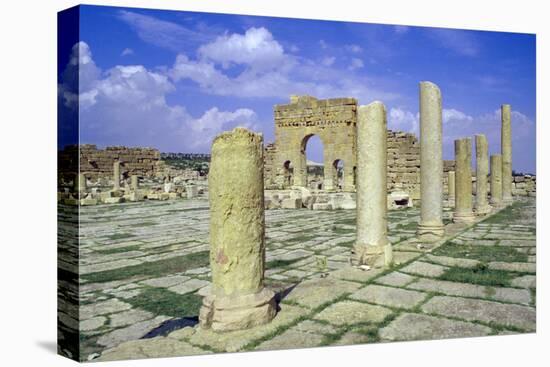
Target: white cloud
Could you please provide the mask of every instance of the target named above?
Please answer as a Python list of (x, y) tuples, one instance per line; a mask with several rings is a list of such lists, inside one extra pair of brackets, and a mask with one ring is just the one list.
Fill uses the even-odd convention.
[(343, 47), (348, 51), (352, 53), (359, 53), (363, 51), (362, 47), (358, 45), (354, 44), (349, 44), (351, 45), (347, 45)]
[(250, 28), (243, 35), (237, 34), (225, 35), (217, 38), (214, 42), (204, 45), (199, 48), (198, 52), (202, 58), (219, 63), (225, 68), (229, 67), (233, 64), (245, 64), (250, 66), (256, 70), (264, 70), (277, 68), (282, 63), (286, 62), (287, 58), (284, 54), (283, 47), (275, 40), (270, 32), (262, 27), (260, 28)]
[(130, 48), (126, 48), (121, 52), (121, 56), (126, 56), (134, 54), (134, 51)]
[(350, 70), (354, 70), (359, 69), (364, 67), (364, 64), (362, 60), (358, 58), (352, 58), (349, 68)]
[(472, 117), (462, 112), (455, 109), (443, 109), (442, 112), (442, 120), (444, 124), (445, 124), (451, 121), (454, 123), (461, 123), (474, 121)]
[(321, 62), (324, 66), (332, 66), (334, 63), (336, 59), (334, 56), (326, 56), (328, 57), (324, 57)]
[[(239, 126), (257, 129), (257, 115), (252, 109), (240, 108), (234, 111), (221, 111), (216, 107), (211, 108), (198, 117), (193, 117), (182, 104), (171, 105), (166, 100), (167, 95), (175, 91), (175, 86), (168, 76), (149, 70), (142, 65), (116, 66), (103, 72), (96, 67), (87, 43), (81, 42), (73, 47), (71, 60), (62, 77), (73, 78), (71, 71), (80, 64), (80, 79), (87, 81), (80, 85), (79, 91), (66, 90), (70, 78), (60, 85), (60, 99), (68, 109), (79, 110), (81, 131), (80, 135), (83, 143), (101, 143), (107, 145), (126, 144), (129, 140), (133, 145), (146, 146), (153, 145), (161, 149), (177, 151), (208, 151), (212, 140), (218, 133)], [(72, 94), (71, 103), (67, 103), (66, 92)]]
[(401, 108), (391, 108), (387, 116), (388, 122), (388, 128), (395, 131), (396, 130), (414, 133), (418, 136), (419, 130), (419, 119), (418, 114), (415, 114), (405, 109)]
[(477, 56), (479, 52), (480, 46), (478, 40), (471, 31), (454, 29), (430, 28), (425, 30), (428, 34), (428, 35), (443, 47), (451, 50), (460, 55), (471, 57)]

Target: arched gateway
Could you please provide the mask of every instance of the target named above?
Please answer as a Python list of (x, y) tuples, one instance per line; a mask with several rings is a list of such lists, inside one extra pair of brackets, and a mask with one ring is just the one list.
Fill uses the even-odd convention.
[[(356, 165), (356, 121), (357, 101), (353, 98), (340, 98), (320, 100), (310, 96), (291, 96), (291, 104), (274, 106), (275, 124), (275, 144), (277, 148), (273, 163), (278, 179), (278, 184), (283, 187), (288, 187), (290, 183), (296, 186), (307, 187), (307, 170), (305, 150), (308, 139), (314, 135), (318, 135), (323, 144), (324, 177), (323, 190), (335, 190), (354, 191), (354, 169)], [(292, 162), (292, 179), (289, 181), (289, 162)], [(342, 162), (346, 162), (340, 180), (339, 179), (338, 170), (342, 171)]]

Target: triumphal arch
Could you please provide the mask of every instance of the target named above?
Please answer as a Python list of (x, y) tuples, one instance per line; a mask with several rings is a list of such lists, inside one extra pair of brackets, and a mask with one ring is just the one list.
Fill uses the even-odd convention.
[[(275, 141), (276, 151), (274, 155), (273, 167), (282, 187), (297, 186), (307, 187), (307, 164), (305, 151), (308, 140), (315, 135), (319, 136), (323, 145), (324, 179), (322, 189), (327, 190), (334, 190), (353, 191), (355, 187), (356, 151), (357, 100), (353, 98), (339, 98), (320, 100), (310, 96), (291, 96), (290, 104), (278, 105), (274, 106), (275, 130)], [(339, 170), (341, 176), (339, 180)]]

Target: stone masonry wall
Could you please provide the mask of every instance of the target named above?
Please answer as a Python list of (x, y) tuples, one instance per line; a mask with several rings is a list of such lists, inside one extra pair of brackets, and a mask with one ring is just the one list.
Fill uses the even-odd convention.
[(97, 149), (96, 145), (86, 144), (77, 147), (67, 147), (59, 155), (61, 162), (76, 156), (73, 151), (79, 148), (80, 171), (89, 179), (96, 179), (104, 177), (108, 178), (112, 178), (113, 172), (113, 163), (116, 158), (121, 162), (121, 174), (125, 177), (135, 174), (141, 176), (148, 177), (152, 177), (164, 174), (165, 166), (164, 162), (160, 158), (160, 152), (152, 148), (130, 148), (122, 146), (118, 146), (108, 147), (103, 150)]

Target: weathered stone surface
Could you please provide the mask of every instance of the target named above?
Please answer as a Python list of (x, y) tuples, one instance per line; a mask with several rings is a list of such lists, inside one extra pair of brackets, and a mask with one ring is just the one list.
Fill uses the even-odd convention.
[[(212, 286), (211, 294), (204, 298), (199, 317), (201, 327), (222, 331), (244, 329), (269, 322), (276, 315), (275, 294), (263, 286), (265, 259), (265, 235), (263, 163), (263, 135), (253, 133), (243, 128), (236, 128), (232, 131), (220, 134), (213, 141), (209, 176), (210, 224), (210, 263), (212, 271)], [(192, 280), (177, 286), (180, 293), (190, 291), (188, 285)], [(195, 280), (195, 287), (199, 281)]]
[(508, 271), (519, 272), (536, 273), (536, 263), (530, 263), (514, 262), (510, 263), (504, 262), (490, 262), (488, 265), (489, 269), (498, 270), (503, 270)]
[(390, 287), (375, 285), (369, 285), (351, 294), (350, 298), (354, 299), (396, 308), (410, 309), (413, 308), (419, 304), (426, 298), (427, 294), (420, 292)]
[(94, 330), (104, 325), (107, 320), (107, 318), (103, 316), (98, 316), (85, 320), (81, 321), (79, 325), (79, 329), (82, 331), (87, 331)]
[(534, 275), (525, 275), (513, 279), (511, 283), (512, 286), (526, 288), (535, 288), (536, 286), (536, 276)]
[(116, 347), (103, 352), (101, 356), (97, 361), (114, 361), (134, 359), (183, 356), (202, 354), (208, 354), (212, 352), (201, 349), (186, 342), (164, 337), (155, 337), (157, 338), (134, 340), (123, 343)]
[(306, 320), (291, 328), (292, 330), (304, 333), (317, 334), (333, 334), (337, 332), (338, 328), (333, 325), (324, 323), (317, 322), (312, 320)]
[(491, 329), (488, 327), (467, 322), (453, 320), (437, 317), (419, 314), (404, 313), (400, 315), (387, 326), (383, 328), (379, 331), (380, 338), (393, 341), (429, 339), (439, 339), (463, 337), (471, 337), (487, 335), (491, 333)]
[(194, 292), (201, 288), (202, 288), (210, 284), (208, 281), (206, 281), (198, 279), (190, 279), (190, 280), (168, 288), (171, 291), (180, 294), (184, 294)]
[(259, 350), (272, 350), (313, 347), (321, 345), (324, 337), (320, 335), (302, 332), (296, 330), (290, 329), (275, 337), (260, 344), (256, 349)]
[(407, 287), (412, 289), (442, 293), (449, 295), (479, 298), (488, 298), (500, 301), (508, 302), (529, 304), (531, 297), (529, 291), (511, 288), (492, 287), (470, 284), (422, 278), (412, 283)]
[(433, 241), (442, 237), (444, 233), (442, 218), (443, 174), (442, 143), (442, 118), (441, 93), (437, 85), (430, 82), (420, 82), (420, 173), (421, 211), (420, 220), (418, 228), (418, 235), (424, 241)]
[(482, 134), (478, 134), (475, 138), (476, 148), (476, 202), (475, 209), (477, 215), (484, 215), (489, 214), (492, 208), (488, 204), (488, 199), (487, 195), (488, 191), (488, 175), (489, 171), (488, 150), (488, 144), (486, 136)]
[(344, 268), (334, 271), (329, 274), (329, 278), (334, 278), (338, 279), (354, 281), (359, 282), (365, 282), (375, 277), (385, 270), (381, 268), (375, 269), (371, 269), (367, 271), (355, 267), (349, 266), (344, 267)]
[(94, 304), (86, 305), (80, 307), (80, 319), (88, 319), (95, 316), (108, 314), (122, 311), (130, 309), (131, 305), (115, 298), (101, 302), (98, 302)]
[(502, 206), (502, 155), (498, 154), (490, 155), (490, 194), (491, 192), (490, 202), (493, 206), (497, 208)]
[(314, 319), (323, 320), (338, 326), (369, 322), (376, 323), (382, 321), (393, 312), (389, 309), (381, 306), (371, 305), (359, 302), (351, 301), (342, 301), (331, 305), (313, 317)]
[(118, 327), (130, 325), (135, 323), (153, 318), (154, 316), (152, 313), (138, 309), (133, 309), (119, 313), (110, 315), (110, 325), (114, 327)]
[(184, 282), (190, 279), (188, 276), (178, 275), (170, 275), (172, 276), (168, 276), (159, 278), (150, 279), (141, 282), (144, 284), (155, 287), (164, 287), (166, 288), (171, 287)]
[(442, 256), (438, 256), (427, 254), (426, 258), (432, 262), (442, 265), (452, 267), (472, 268), (476, 266), (480, 263), (478, 260), (459, 258), (450, 257)]
[(98, 339), (97, 343), (104, 346), (109, 347), (109, 348), (120, 344), (124, 342), (141, 338), (151, 330), (159, 326), (163, 322), (170, 318), (169, 317), (163, 316), (158, 316), (153, 319), (136, 323), (124, 328), (117, 329), (107, 334), (103, 335)]
[(508, 103), (501, 106), (501, 142), (502, 164), (502, 199), (504, 204), (508, 204), (512, 202), (512, 142), (511, 119), (511, 107)]
[(432, 277), (437, 277), (443, 274), (447, 268), (447, 267), (439, 265), (418, 261), (416, 261), (399, 270), (400, 271), (417, 275)]
[(447, 316), (460, 318), (469, 321), (479, 321), (520, 328), (529, 331), (534, 331), (536, 327), (536, 313), (535, 309), (530, 307), (510, 304), (505, 304), (489, 301), (463, 298), (443, 296), (436, 296), (422, 306), (422, 311)]
[(319, 278), (300, 283), (285, 297), (284, 301), (288, 301), (295, 302), (303, 306), (310, 308), (315, 308), (323, 304), (334, 300), (346, 293), (350, 293), (361, 287), (361, 284), (342, 280), (338, 280), (330, 278)]
[(472, 188), (471, 165), (471, 154), (472, 144), (470, 138), (464, 138), (462, 139), (455, 140), (455, 160), (456, 164), (455, 187), (455, 209), (453, 215), (453, 221), (459, 223), (469, 223), (475, 220), (472, 203)]
[(370, 340), (368, 336), (367, 335), (352, 331), (349, 331), (342, 335), (342, 337), (333, 345), (348, 345), (361, 344), (368, 343)]
[(218, 351), (235, 352), (241, 350), (248, 344), (254, 341), (262, 338), (272, 333), (279, 328), (283, 327), (292, 323), (299, 318), (305, 315), (309, 312), (306, 308), (291, 305), (281, 304), (281, 309), (270, 323), (263, 325), (257, 326), (247, 330), (230, 331), (221, 333), (206, 329), (199, 328), (189, 339), (189, 342), (195, 345), (206, 345)]
[(396, 271), (376, 279), (376, 282), (379, 283), (386, 285), (401, 287), (406, 285), (407, 284), (412, 282), (416, 278), (407, 274), (401, 273)]

